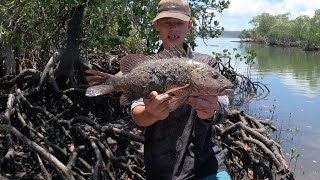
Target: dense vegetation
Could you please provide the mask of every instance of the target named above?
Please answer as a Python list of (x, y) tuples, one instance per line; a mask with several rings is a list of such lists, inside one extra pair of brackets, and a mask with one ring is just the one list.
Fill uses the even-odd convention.
[[(125, 45), (132, 51), (136, 51), (150, 53), (159, 45), (157, 33), (153, 30), (152, 19), (155, 17), (158, 0), (140, 0), (136, 1), (130, 0), (117, 1), (119, 0), (97, 1), (98, 0), (89, 1), (79, 0), (55, 1), (49, 0), (43, 1), (39, 0), (21, 1), (9, 0), (7, 1), (0, 1), (0, 41), (1, 47), (12, 46), (16, 55), (14, 56), (32, 57), (36, 54), (48, 55), (52, 55), (52, 51), (66, 46), (68, 24), (74, 15), (78, 16), (82, 18), (79, 35), (80, 44), (82, 49), (95, 48), (109, 51), (117, 45)], [(187, 40), (192, 46), (195, 46), (194, 40), (197, 36), (204, 37), (216, 37), (224, 29), (219, 26), (219, 22), (214, 20), (215, 14), (222, 11), (229, 6), (229, 1), (225, 0), (191, 0), (190, 3), (192, 7), (192, 15), (194, 22), (194, 27)], [(75, 14), (77, 6), (78, 7), (80, 14)]]
[(317, 9), (313, 17), (311, 17), (304, 15), (300, 16), (293, 20), (289, 20), (289, 13), (282, 14), (276, 15), (272, 15), (268, 13), (263, 13), (259, 15), (254, 17), (249, 23), (255, 26), (251, 29), (243, 30), (239, 37), (242, 39), (251, 39), (255, 41), (272, 45), (287, 46), (296, 46), (305, 48), (307, 50), (318, 50), (320, 47), (320, 9)]

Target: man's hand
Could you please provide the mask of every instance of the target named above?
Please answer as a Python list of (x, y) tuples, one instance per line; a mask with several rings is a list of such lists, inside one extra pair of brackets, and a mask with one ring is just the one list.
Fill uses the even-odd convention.
[(155, 91), (152, 91), (147, 99), (144, 99), (145, 107), (145, 111), (151, 114), (154, 118), (158, 120), (162, 120), (168, 117), (169, 113), (170, 113), (169, 108), (169, 101), (171, 98), (172, 97), (168, 94), (159, 94)]
[(168, 94), (159, 94), (155, 91), (152, 91), (149, 96), (148, 98), (144, 98), (144, 105), (142, 106), (136, 106), (132, 111), (132, 115), (134, 120), (136, 124), (140, 126), (145, 127), (149, 126), (160, 120), (163, 120), (168, 117), (169, 113), (170, 113), (169, 106), (169, 101), (172, 97)]
[(217, 96), (191, 96), (190, 98), (189, 96), (186, 102), (186, 103), (192, 106), (196, 111), (197, 112), (197, 116), (201, 119), (207, 119), (213, 117), (215, 113), (215, 111), (218, 106), (218, 100)]

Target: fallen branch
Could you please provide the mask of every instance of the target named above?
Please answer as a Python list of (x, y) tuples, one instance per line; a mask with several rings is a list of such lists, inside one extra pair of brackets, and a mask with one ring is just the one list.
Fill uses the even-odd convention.
[(20, 132), (17, 129), (10, 125), (0, 125), (0, 131), (7, 131), (13, 134), (14, 135), (25, 144), (28, 145), (31, 149), (35, 151), (43, 157), (53, 165), (57, 170), (61, 171), (64, 176), (69, 180), (74, 180), (74, 178), (70, 169), (69, 169), (54, 156), (51, 154), (46, 150), (37, 144), (26, 137)]

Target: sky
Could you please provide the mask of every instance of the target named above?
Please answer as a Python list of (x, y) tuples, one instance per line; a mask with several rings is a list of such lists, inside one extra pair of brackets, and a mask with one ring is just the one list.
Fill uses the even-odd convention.
[(320, 9), (320, 0), (230, 0), (230, 7), (219, 14), (218, 13), (216, 17), (222, 27), (223, 26), (226, 30), (230, 30), (234, 31), (252, 28), (249, 22), (252, 18), (265, 12), (274, 15), (282, 14), (290, 12), (290, 19), (294, 19), (301, 15), (307, 15), (311, 17), (313, 16), (316, 9)]

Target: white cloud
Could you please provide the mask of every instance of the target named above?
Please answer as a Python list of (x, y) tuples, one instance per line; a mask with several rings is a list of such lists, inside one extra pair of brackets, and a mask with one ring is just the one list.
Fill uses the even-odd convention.
[(230, 0), (230, 7), (226, 10), (226, 14), (230, 16), (252, 16), (252, 15), (260, 13), (263, 8), (269, 6), (268, 1), (266, 0), (262, 0), (258, 1), (254, 0), (245, 0), (241, 1), (237, 0)]
[(230, 7), (221, 14), (217, 14), (217, 18), (221, 25), (227, 30), (239, 30), (246, 29), (250, 27), (249, 22), (253, 17), (265, 12), (274, 15), (286, 13), (290, 12), (290, 18), (295, 18), (301, 15), (313, 16), (316, 9), (320, 9), (320, 0), (230, 0)]

